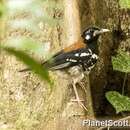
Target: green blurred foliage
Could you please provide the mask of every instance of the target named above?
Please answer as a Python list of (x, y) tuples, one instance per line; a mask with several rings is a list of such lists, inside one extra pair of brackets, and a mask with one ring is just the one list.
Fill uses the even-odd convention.
[(17, 57), (20, 61), (24, 62), (27, 66), (37, 74), (44, 80), (46, 80), (51, 86), (52, 83), (49, 77), (48, 71), (42, 66), (40, 65), (42, 64), (40, 64), (28, 55), (22, 51), (14, 49), (14, 48), (5, 47), (1, 47), (1, 48), (10, 54), (11, 54)]
[(115, 56), (117, 57), (112, 57), (112, 61), (113, 69), (121, 72), (129, 73), (130, 71), (130, 57), (126, 52), (120, 51), (119, 51), (117, 55)]
[(126, 111), (130, 111), (130, 98), (129, 98), (126, 96), (124, 96), (119, 93), (115, 91), (110, 91), (106, 93), (106, 97), (109, 102), (110, 102), (115, 109), (117, 114), (120, 112)]
[(119, 0), (120, 7), (123, 8), (130, 8), (130, 0)]
[(3, 2), (0, 1), (0, 19), (2, 17), (5, 11), (5, 7), (3, 3)]

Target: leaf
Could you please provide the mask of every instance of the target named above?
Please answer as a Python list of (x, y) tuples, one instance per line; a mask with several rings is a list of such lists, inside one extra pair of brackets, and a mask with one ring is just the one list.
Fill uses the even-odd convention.
[(122, 8), (130, 8), (130, 0), (119, 0), (119, 4), (121, 7)]
[(37, 74), (44, 80), (45, 80), (49, 83), (51, 84), (51, 83), (48, 72), (43, 66), (40, 65), (42, 64), (40, 64), (28, 55), (22, 51), (14, 49), (15, 48), (3, 47), (1, 48), (3, 49), (10, 54), (12, 54), (17, 57), (20, 61), (22, 61), (31, 69)]
[(6, 10), (6, 8), (4, 4), (2, 3), (4, 2), (0, 2), (0, 19), (2, 17)]
[(130, 98), (126, 96), (124, 96), (119, 93), (115, 91), (110, 91), (106, 93), (106, 97), (109, 102), (110, 102), (115, 109), (117, 114), (120, 112), (125, 111), (130, 111)]
[(112, 57), (112, 61), (113, 69), (119, 71), (127, 73), (130, 72), (130, 56), (125, 53), (126, 52), (120, 51), (119, 52), (116, 57)]

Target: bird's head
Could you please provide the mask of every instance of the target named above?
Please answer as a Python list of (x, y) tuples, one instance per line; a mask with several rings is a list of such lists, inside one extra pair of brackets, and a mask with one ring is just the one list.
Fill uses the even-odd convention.
[(89, 47), (91, 48), (89, 49), (95, 50), (93, 49), (97, 49), (97, 41), (100, 35), (110, 31), (111, 30), (105, 29), (104, 29), (96, 27), (90, 27), (88, 28), (83, 32), (82, 37), (84, 41), (84, 44), (85, 42), (88, 46)]

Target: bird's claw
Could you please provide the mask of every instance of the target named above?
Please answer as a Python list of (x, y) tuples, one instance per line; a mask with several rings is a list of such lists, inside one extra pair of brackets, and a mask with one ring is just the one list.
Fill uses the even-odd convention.
[(81, 102), (85, 102), (84, 101), (83, 99), (71, 99), (72, 102), (79, 102), (77, 103)]
[(75, 93), (76, 99), (72, 101), (78, 102), (79, 106), (83, 108), (87, 111), (87, 109), (83, 103), (81, 102), (85, 100), (80, 100), (77, 90), (76, 86), (77, 85), (73, 84), (73, 88)]
[(88, 111), (86, 107), (82, 102), (84, 102), (84, 100), (78, 99), (73, 99), (70, 101), (74, 102), (77, 102), (79, 106), (83, 108), (87, 111)]

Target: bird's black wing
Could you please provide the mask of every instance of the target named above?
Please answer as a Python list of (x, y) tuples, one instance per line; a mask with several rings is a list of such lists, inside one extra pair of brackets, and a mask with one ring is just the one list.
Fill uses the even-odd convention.
[(85, 64), (83, 63), (89, 61), (90, 58), (91, 60), (92, 54), (92, 53), (90, 49), (86, 48), (82, 48), (80, 49), (74, 50), (69, 52), (59, 53), (58, 55), (58, 53), (55, 55), (49, 60), (43, 63), (43, 66), (48, 69), (53, 70), (59, 70), (67, 68), (78, 65), (80, 65)]

